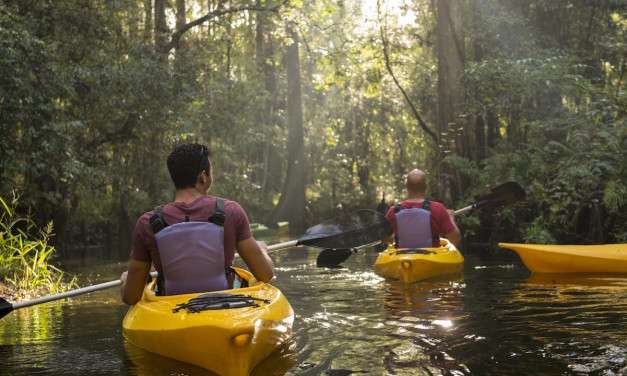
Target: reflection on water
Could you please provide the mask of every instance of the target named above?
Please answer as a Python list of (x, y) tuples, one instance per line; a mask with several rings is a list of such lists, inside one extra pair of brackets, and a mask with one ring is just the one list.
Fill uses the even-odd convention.
[[(627, 373), (627, 276), (531, 276), (520, 264), (467, 257), (464, 274), (410, 285), (382, 280), (371, 271), (376, 254), (362, 251), (345, 262), (345, 268), (335, 269), (316, 268), (316, 250), (296, 249), (275, 254), (277, 269), (276, 285), (286, 294), (296, 312), (293, 339), (255, 369), (254, 375), (440, 375), (521, 375), (590, 374), (609, 375)], [(121, 331), (121, 320), (127, 309), (117, 301), (117, 291), (107, 291), (61, 303), (43, 305), (11, 313), (0, 322), (0, 374), (21, 375), (46, 374), (211, 375), (206, 370), (158, 356), (124, 343)], [(105, 265), (82, 277), (96, 282), (117, 277), (123, 264)]]

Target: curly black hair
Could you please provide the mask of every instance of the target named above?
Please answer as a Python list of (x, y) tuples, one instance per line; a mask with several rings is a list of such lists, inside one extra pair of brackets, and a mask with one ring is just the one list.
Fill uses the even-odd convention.
[(177, 190), (196, 186), (195, 185), (199, 174), (204, 170), (209, 174), (211, 171), (211, 164), (209, 158), (210, 153), (208, 149), (205, 145), (194, 143), (176, 145), (168, 157), (167, 162), (167, 166), (172, 180)]

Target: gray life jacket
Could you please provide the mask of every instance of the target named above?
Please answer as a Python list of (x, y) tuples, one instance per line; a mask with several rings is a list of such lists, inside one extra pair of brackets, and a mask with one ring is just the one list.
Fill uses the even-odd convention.
[(162, 271), (157, 279), (159, 295), (172, 295), (223, 290), (228, 289), (228, 282), (226, 272), (224, 242), (224, 223), (225, 219), (224, 202), (223, 198), (217, 198), (214, 214), (205, 221), (190, 221), (186, 216), (184, 222), (168, 225), (165, 221), (162, 214), (162, 207), (156, 207), (154, 213), (149, 221), (155, 237), (161, 263)]
[(395, 243), (398, 248), (422, 248), (433, 247), (433, 244), (440, 239), (433, 236), (431, 224), (430, 200), (425, 199), (422, 204), (422, 208), (402, 208), (400, 204), (395, 205), (394, 212), (395, 210), (396, 226)]

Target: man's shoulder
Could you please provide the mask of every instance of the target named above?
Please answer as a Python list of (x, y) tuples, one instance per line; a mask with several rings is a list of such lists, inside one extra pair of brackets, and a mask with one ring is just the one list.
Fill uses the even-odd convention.
[(152, 217), (154, 213), (154, 209), (151, 210), (146, 212), (145, 212), (138, 217), (137, 221), (138, 225), (140, 223), (149, 223), (150, 218)]
[(435, 214), (436, 215), (448, 215), (447, 212), (447, 207), (442, 203), (438, 201), (436, 201), (430, 200), (430, 202), (431, 212)]
[(229, 199), (220, 197), (214, 197), (214, 199), (220, 199), (224, 201), (224, 205), (225, 211), (235, 211), (239, 212), (244, 210), (240, 203), (234, 200)]
[(152, 234), (152, 231), (150, 227), (150, 219), (154, 213), (154, 210), (150, 210), (152, 211), (145, 212), (141, 215), (138, 218), (136, 222), (135, 228), (135, 232), (139, 234), (139, 233)]
[(237, 223), (241, 222), (243, 220), (248, 218), (246, 212), (242, 206), (236, 201), (220, 197), (213, 197), (214, 202), (215, 204), (215, 200), (220, 199), (224, 201), (224, 209), (227, 220), (229, 217)]

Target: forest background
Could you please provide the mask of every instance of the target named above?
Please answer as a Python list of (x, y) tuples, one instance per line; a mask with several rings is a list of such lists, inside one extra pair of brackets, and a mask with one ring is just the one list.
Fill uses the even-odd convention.
[(215, 181), (212, 193), (240, 201), (253, 221), (271, 225), (287, 219), (293, 233), (333, 214), (337, 209), (374, 208), (384, 193), (388, 203), (402, 198), (403, 173), (418, 166), (430, 175), (430, 195), (452, 208), (464, 206), (489, 187), (511, 179), (523, 184), (529, 193), (526, 204), (497, 212), (479, 213), (460, 217), (468, 245), (484, 246), (499, 241), (595, 243), (627, 241), (627, 138), (625, 82), (627, 47), (627, 3), (619, 0), (379, 0), (240, 1), (232, 0), (1, 0), (0, 13), (0, 195), (6, 199), (19, 195), (19, 211), (30, 214), (41, 227), (53, 221), (57, 246), (65, 254), (99, 248), (112, 257), (127, 257), (134, 223), (139, 214), (173, 198), (164, 160), (176, 142), (204, 142), (211, 148)]

